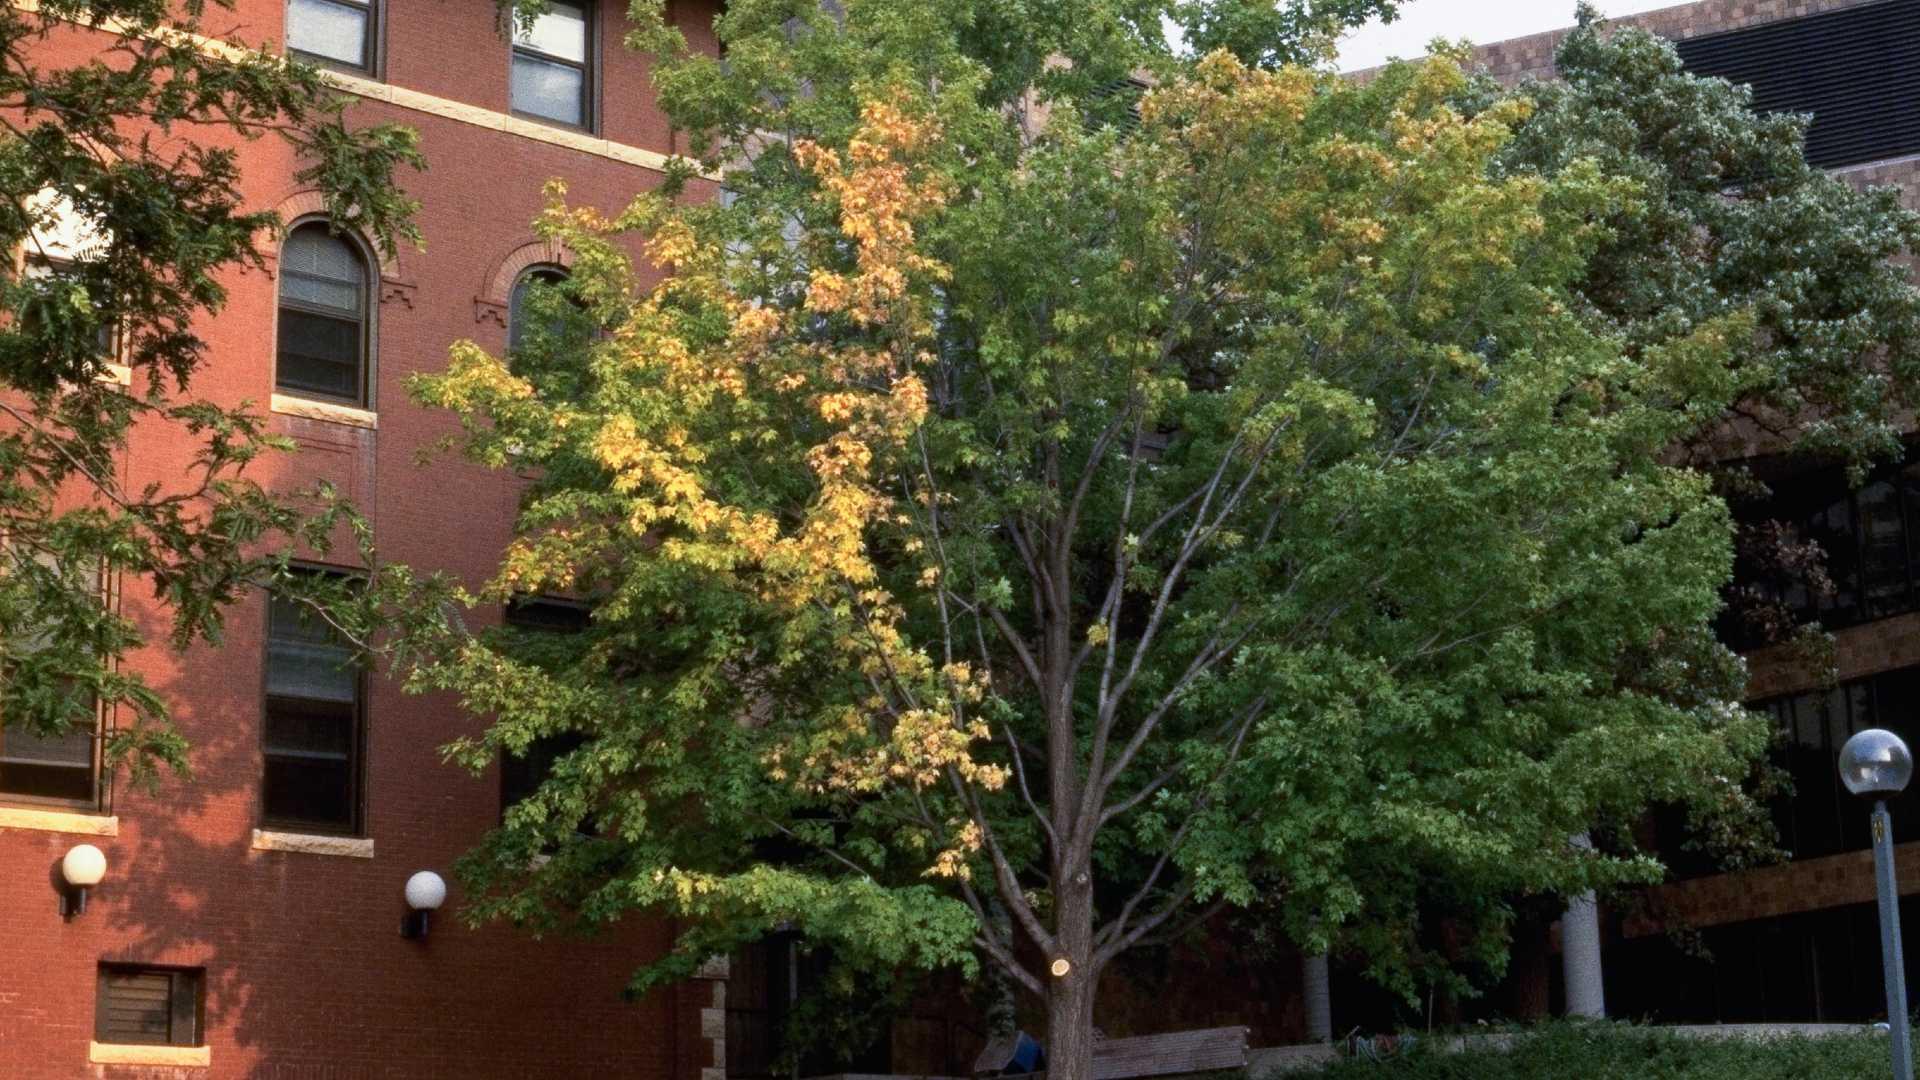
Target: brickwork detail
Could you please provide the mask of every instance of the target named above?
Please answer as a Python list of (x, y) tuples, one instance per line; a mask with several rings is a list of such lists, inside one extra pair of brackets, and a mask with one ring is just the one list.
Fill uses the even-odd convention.
[(575, 261), (575, 254), (563, 245), (547, 240), (533, 240), (517, 246), (496, 261), (488, 272), (474, 302), (475, 322), (491, 321), (501, 328), (506, 329), (513, 285), (522, 273), (530, 267), (548, 265), (571, 269)]
[[(317, 190), (307, 189), (288, 194), (276, 204), (275, 209), (283, 224), (290, 225), (303, 218), (323, 216), (326, 208), (323, 197)], [(383, 253), (356, 234), (360, 246), (379, 261), (381, 279), (384, 285), (393, 286), (411, 291), (414, 286), (403, 273), (400, 252)], [(280, 249), (280, 240), (276, 237), (263, 237), (256, 245), (271, 267), (276, 263)]]

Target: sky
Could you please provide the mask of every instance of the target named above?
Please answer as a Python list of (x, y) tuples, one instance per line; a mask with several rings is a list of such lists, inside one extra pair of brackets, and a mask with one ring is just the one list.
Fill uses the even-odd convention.
[[(1426, 54), (1426, 46), (1434, 37), (1465, 38), (1479, 45), (1571, 25), (1576, 0), (1406, 0), (1396, 21), (1386, 26), (1373, 22), (1351, 33), (1342, 44), (1338, 64), (1342, 71), (1375, 66), (1392, 57), (1413, 58)], [(1596, 5), (1606, 17), (1618, 17), (1672, 6), (1684, 0), (1597, 0)]]

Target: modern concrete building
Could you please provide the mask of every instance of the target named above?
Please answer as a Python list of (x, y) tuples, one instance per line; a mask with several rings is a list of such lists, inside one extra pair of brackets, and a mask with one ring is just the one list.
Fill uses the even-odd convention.
[[(505, 926), (471, 931), (452, 918), (436, 920), (427, 939), (402, 938), (403, 887), (419, 870), (453, 878), (451, 863), (497, 820), (511, 788), (443, 766), (438, 749), (476, 724), (445, 701), (404, 697), (388, 681), (340, 674), (328, 643), (258, 595), (231, 611), (226, 642), (178, 656), (158, 647), (128, 659), (167, 699), (192, 749), (193, 781), (166, 780), (152, 796), (100, 775), (95, 739), (35, 740), (11, 731), (0, 736), (0, 1076), (15, 1080), (103, 1077), (713, 1077), (724, 1069), (721, 971), (631, 1004), (620, 993), (637, 964), (666, 948), (670, 925), (627, 925), (594, 941), (534, 940)], [(530, 274), (563, 274), (572, 257), (532, 236), (545, 180), (564, 173), (576, 202), (612, 210), (659, 182), (676, 137), (655, 104), (646, 59), (620, 46), (626, 6), (607, 0), (559, 0), (527, 37), (503, 36), (493, 3), (422, 4), (369, 0), (240, 0), (213, 19), (238, 42), (284, 42), (330, 69), (356, 123), (395, 121), (418, 129), (430, 170), (406, 177), (427, 246), (381, 261), (361, 238), (329, 236), (318, 196), (293, 182), (297, 164), (277, 139), (233, 143), (252, 208), (277, 208), (292, 229), (265, 273), (232, 273), (229, 308), (197, 329), (211, 347), (194, 392), (229, 405), (252, 399), (301, 450), (269, 464), (272, 485), (289, 490), (328, 479), (371, 515), (385, 556), (483, 579), (508, 541), (517, 481), (446, 458), (422, 468), (415, 457), (454, 425), (413, 405), (403, 389), (409, 373), (444, 368), (449, 343), (464, 337), (501, 349), (511, 328), (516, 286)], [(131, 488), (182, 475), (192, 446), (173, 430), (139, 429), (122, 466)], [(80, 843), (104, 851), (107, 869), (83, 914), (65, 919), (49, 870)], [(33, 46), (51, 67), (98, 56), (102, 37), (75, 26)], [(692, 40), (711, 48), (716, 0), (675, 0), (674, 12)], [(120, 602), (144, 619), (145, 590), (126, 581)]]

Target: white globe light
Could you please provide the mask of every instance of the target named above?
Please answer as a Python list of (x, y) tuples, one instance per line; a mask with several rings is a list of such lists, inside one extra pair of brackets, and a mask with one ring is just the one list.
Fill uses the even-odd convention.
[(88, 888), (98, 885), (103, 878), (107, 868), (107, 859), (100, 849), (90, 844), (82, 844), (71, 848), (61, 860), (62, 874), (67, 883), (76, 888)]
[(419, 911), (437, 910), (446, 901), (447, 887), (444, 881), (438, 874), (431, 871), (420, 871), (410, 877), (405, 886), (405, 899), (411, 909)]
[(1839, 757), (1839, 772), (1844, 784), (1851, 793), (1857, 796), (1881, 798), (1899, 794), (1909, 783), (1913, 770), (1913, 758), (1907, 746), (1897, 735), (1882, 729), (1867, 729), (1854, 734), (1842, 747)]

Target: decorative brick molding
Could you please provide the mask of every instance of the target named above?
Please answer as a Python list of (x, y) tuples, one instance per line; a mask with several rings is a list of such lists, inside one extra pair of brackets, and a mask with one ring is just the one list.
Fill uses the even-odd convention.
[(491, 321), (504, 330), (507, 326), (513, 285), (526, 270), (534, 266), (549, 265), (571, 270), (575, 263), (575, 254), (563, 245), (547, 240), (531, 240), (510, 250), (487, 271), (475, 299), (475, 322)]
[[(385, 102), (403, 108), (568, 149), (595, 157), (665, 173), (678, 156), (633, 146), (581, 132), (521, 118), (487, 108), (340, 71), (325, 70), (321, 77), (337, 88), (363, 98)], [(699, 173), (710, 179), (718, 179), (718, 175)]]
[[(405, 273), (398, 252), (384, 253), (355, 232), (355, 240), (365, 253), (378, 262), (380, 279), (378, 296), (379, 302), (399, 302), (412, 309), (415, 284)], [(303, 189), (284, 196), (274, 207), (283, 224), (290, 225), (304, 218), (325, 215), (324, 197), (315, 189)], [(262, 252), (270, 277), (277, 272), (277, 261), (283, 236), (267, 236), (257, 239), (256, 247)]]

